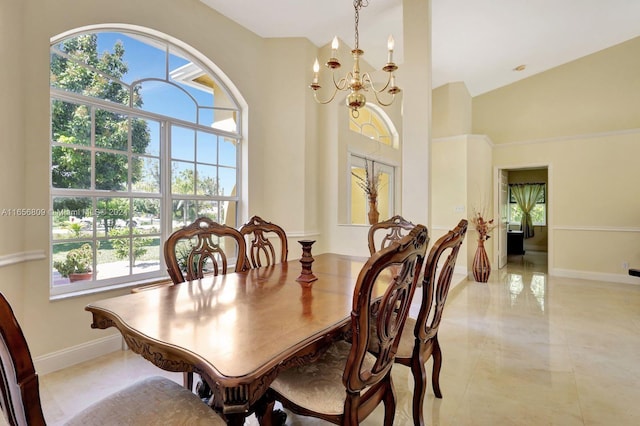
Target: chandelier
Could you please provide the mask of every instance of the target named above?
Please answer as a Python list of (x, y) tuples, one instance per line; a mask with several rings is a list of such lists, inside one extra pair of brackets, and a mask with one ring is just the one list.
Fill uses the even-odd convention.
[[(313, 80), (309, 87), (314, 91), (314, 99), (321, 104), (326, 104), (331, 102), (339, 91), (351, 91), (346, 99), (346, 104), (350, 108), (352, 116), (356, 119), (359, 115), (359, 109), (364, 107), (366, 103), (366, 97), (364, 93), (370, 90), (374, 95), (377, 103), (383, 106), (388, 106), (392, 104), (396, 94), (402, 90), (395, 83), (394, 71), (398, 68), (393, 59), (394, 40), (390, 35), (388, 41), (388, 55), (387, 62), (381, 70), (388, 73), (387, 81), (383, 88), (377, 89), (373, 83), (369, 73), (360, 73), (360, 57), (365, 53), (359, 47), (359, 34), (358, 29), (360, 9), (369, 5), (369, 0), (354, 0), (355, 18), (355, 47), (351, 52), (354, 60), (353, 69), (345, 76), (336, 81), (335, 70), (342, 66), (337, 58), (337, 52), (339, 45), (337, 37), (332, 40), (332, 56), (325, 64), (332, 72), (332, 78), (334, 89), (333, 94), (325, 101), (318, 99), (318, 91), (321, 87), (318, 82), (319, 72), (319, 64), (316, 57), (313, 67), (314, 75)], [(386, 91), (391, 96), (389, 102), (384, 102), (379, 95)]]

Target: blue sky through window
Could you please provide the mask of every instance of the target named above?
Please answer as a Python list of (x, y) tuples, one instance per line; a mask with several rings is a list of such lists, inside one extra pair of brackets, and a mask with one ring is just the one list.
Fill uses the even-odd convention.
[[(143, 110), (180, 119), (189, 122), (197, 122), (199, 113), (201, 125), (210, 126), (214, 122), (215, 112), (209, 108), (214, 106), (214, 98), (211, 91), (199, 89), (179, 81), (171, 80), (170, 75), (172, 71), (191, 63), (188, 59), (178, 55), (170, 48), (168, 60), (165, 43), (142, 36), (138, 37), (118, 32), (98, 32), (97, 37), (98, 55), (113, 51), (116, 41), (122, 42), (125, 50), (123, 59), (129, 69), (121, 79), (128, 84), (144, 79), (153, 78), (160, 80), (169, 80), (178, 85), (194, 98), (199, 106), (208, 108), (198, 110), (192, 99), (179, 89), (161, 81), (147, 81), (142, 83), (140, 92), (143, 103)], [(236, 146), (219, 137), (219, 155), (213, 145), (205, 149), (203, 142), (215, 142), (215, 137), (205, 136), (205, 132), (198, 132), (198, 161), (213, 164), (219, 159), (221, 165), (236, 167)], [(172, 158), (195, 161), (193, 152), (195, 139), (192, 131), (188, 136), (172, 143)], [(219, 184), (224, 189), (225, 195), (229, 195), (235, 184), (236, 178), (234, 169), (218, 169)], [(159, 126), (149, 119), (151, 140), (156, 141), (160, 140)], [(177, 131), (182, 137), (185, 129)], [(174, 127), (174, 138), (178, 135)], [(157, 155), (154, 149), (153, 155)]]

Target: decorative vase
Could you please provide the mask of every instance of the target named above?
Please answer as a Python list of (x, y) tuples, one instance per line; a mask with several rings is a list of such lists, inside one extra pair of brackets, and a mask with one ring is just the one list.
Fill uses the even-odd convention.
[(379, 213), (377, 209), (377, 197), (375, 196), (369, 196), (369, 207), (368, 216), (369, 224), (372, 225), (377, 224), (379, 219)]
[(82, 273), (70, 273), (68, 277), (71, 283), (72, 282), (88, 280), (91, 280), (92, 276), (92, 272), (86, 272)]
[(473, 273), (474, 279), (478, 282), (486, 283), (489, 278), (491, 270), (491, 265), (484, 246), (484, 240), (481, 238), (478, 242), (478, 246), (474, 257), (473, 264)]

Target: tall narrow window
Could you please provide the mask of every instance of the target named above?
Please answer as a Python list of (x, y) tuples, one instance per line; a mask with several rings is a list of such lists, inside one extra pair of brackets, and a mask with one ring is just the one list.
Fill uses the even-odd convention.
[[(394, 216), (395, 168), (391, 166), (365, 158), (352, 155), (350, 157), (350, 167), (351, 179), (350, 188), (351, 194), (350, 219), (352, 224), (369, 224), (369, 212), (371, 208), (376, 208), (379, 215), (380, 222)], [(375, 191), (376, 197), (376, 206), (370, 205), (370, 193)]]
[(58, 295), (166, 277), (161, 244), (174, 229), (189, 223), (199, 216), (207, 216), (216, 221), (236, 226), (240, 156), (239, 109), (237, 103), (212, 72), (203, 66), (190, 54), (161, 39), (135, 32), (98, 31), (80, 33), (52, 43), (50, 54), (51, 116), (51, 245), (52, 260), (51, 295)]

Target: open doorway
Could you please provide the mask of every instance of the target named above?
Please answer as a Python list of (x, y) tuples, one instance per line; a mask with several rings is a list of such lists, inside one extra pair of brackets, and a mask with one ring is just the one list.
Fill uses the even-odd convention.
[[(537, 269), (547, 272), (548, 266), (549, 240), (549, 178), (548, 167), (515, 168), (503, 169), (498, 170), (497, 189), (497, 200), (500, 222), (497, 229), (498, 263), (499, 268), (503, 268), (509, 264), (526, 262), (535, 264)], [(523, 209), (530, 208), (529, 212), (531, 221), (527, 223), (523, 222)], [(529, 198), (528, 205), (524, 200)]]

